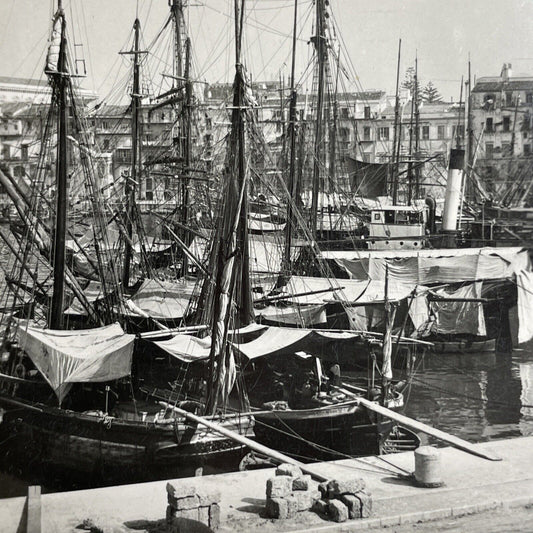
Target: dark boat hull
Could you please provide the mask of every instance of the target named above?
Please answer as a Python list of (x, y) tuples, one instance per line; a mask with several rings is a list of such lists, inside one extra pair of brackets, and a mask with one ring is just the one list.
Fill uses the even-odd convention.
[[(200, 467), (206, 473), (236, 470), (246, 450), (244, 446), (184, 423), (159, 424), (128, 421), (104, 416), (89, 415), (41, 405), (35, 406), (23, 401), (0, 397), (0, 406), (5, 410), (0, 428), (0, 442), (4, 441), (4, 456), (8, 456), (9, 464), (34, 473), (51, 471), (67, 478), (78, 486), (100, 485), (121, 482), (145, 481), (163, 478), (192, 476)], [(235, 418), (235, 424), (224, 424), (229, 428), (238, 429), (239, 421)]]
[(303, 460), (331, 460), (354, 456), (376, 455), (381, 452), (382, 445), (394, 426), (393, 422), (379, 419), (364, 408), (353, 404), (344, 406), (336, 405), (325, 408), (263, 411), (254, 415), (256, 422), (254, 430), (258, 442)]

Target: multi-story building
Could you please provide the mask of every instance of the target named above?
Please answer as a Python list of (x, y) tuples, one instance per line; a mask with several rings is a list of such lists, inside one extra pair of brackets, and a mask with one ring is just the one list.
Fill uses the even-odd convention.
[[(30, 79), (4, 76), (0, 76), (0, 103), (16, 103), (47, 104), (50, 100), (52, 92), (49, 85), (45, 79)], [(79, 88), (76, 93), (82, 102), (88, 103), (97, 99), (97, 94), (92, 91), (81, 88)]]
[(478, 78), (472, 91), (471, 104), (472, 127), (474, 138), (474, 148), (476, 159), (476, 171), (481, 178), (489, 194), (499, 201), (506, 199), (506, 203), (524, 202), (531, 188), (529, 184), (533, 167), (532, 145), (533, 141), (533, 76), (513, 76), (511, 64), (505, 63), (499, 76)]

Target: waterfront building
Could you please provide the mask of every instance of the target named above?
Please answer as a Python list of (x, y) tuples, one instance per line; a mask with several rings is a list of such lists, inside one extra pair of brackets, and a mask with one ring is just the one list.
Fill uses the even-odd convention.
[(500, 76), (479, 78), (472, 89), (471, 106), (474, 151), (476, 155), (475, 170), (492, 198), (499, 202), (503, 201), (506, 205), (531, 205), (531, 173), (533, 165), (533, 76), (513, 75), (511, 63), (504, 63)]

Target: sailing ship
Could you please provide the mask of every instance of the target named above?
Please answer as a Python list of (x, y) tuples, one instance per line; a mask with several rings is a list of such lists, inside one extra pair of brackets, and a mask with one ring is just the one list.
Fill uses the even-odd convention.
[[(0, 406), (4, 412), (0, 427), (10, 464), (27, 467), (32, 475), (40, 468), (60, 475), (63, 483), (104, 483), (189, 475), (199, 468), (234, 469), (245, 451), (243, 446), (212, 432), (200, 429), (152, 400), (138, 400), (138, 385), (142, 378), (135, 371), (133, 356), (135, 338), (114, 321), (123, 314), (122, 294), (113, 257), (106, 256), (111, 269), (98, 269), (104, 294), (113, 294), (113, 298), (90, 302), (72, 271), (66, 255), (67, 212), (70, 169), (67, 158), (68, 116), (70, 111), (80, 125), (71, 73), (72, 63), (67, 57), (66, 22), (61, 0), (53, 20), (52, 37), (45, 70), (52, 88), (52, 101), (48, 134), (52, 129), (52, 118), (57, 115), (57, 147), (55, 185), (56, 199), (53, 219), (48, 225), (42, 222), (39, 210), (44, 179), (34, 187), (33, 202), (17, 204), (27, 240), (38, 247), (37, 253), (21, 240), (19, 248), (14, 246), (19, 277), (13, 300), (17, 301), (20, 291), (31, 289), (24, 279), (29, 279), (36, 294), (41, 295), (28, 316), (17, 317), (13, 311), (6, 316), (0, 385)], [(75, 296), (85, 309), (88, 329), (66, 330), (65, 309)], [(212, 411), (212, 419), (242, 434), (252, 431), (253, 419), (248, 415), (227, 415), (222, 419)], [(102, 220), (95, 242), (97, 265), (101, 267), (104, 254), (99, 245), (105, 238), (106, 223)], [(87, 185), (95, 197), (95, 220), (102, 219), (103, 211), (94, 182)], [(45, 161), (44, 151), (51, 142), (43, 139), (41, 159)], [(3, 174), (3, 179), (15, 190), (15, 185)], [(55, 229), (50, 240), (50, 228)]]
[[(256, 425), (256, 438), (279, 450), (297, 455), (302, 454), (309, 460), (380, 452), (394, 429), (393, 423), (376, 417), (358, 404), (357, 398), (371, 396), (372, 400), (392, 408), (400, 408), (403, 404), (403, 397), (399, 389), (392, 386), (390, 370), (386, 370), (386, 381), (382, 385), (376, 381), (369, 387), (357, 389), (333, 384), (325, 391), (319, 383), (324, 378), (318, 367), (321, 353), (333, 344), (353, 342), (358, 336), (352, 332), (322, 331), (257, 325), (255, 321), (250, 279), (248, 225), (249, 171), (247, 167), (246, 144), (251, 104), (241, 52), (245, 1), (236, 4), (236, 67), (231, 117), (230, 147), (224, 176), (220, 215), (212, 241), (208, 270), (211, 275), (205, 279), (197, 306), (198, 323), (209, 325), (210, 336), (205, 338), (174, 334), (170, 331), (143, 335), (144, 339), (151, 341), (156, 349), (184, 363), (186, 375), (174, 383), (172, 389), (144, 385), (146, 394), (168, 403), (196, 399), (197, 391), (205, 386), (210, 393), (205, 413), (210, 414), (218, 410), (231, 412), (235, 410), (229, 391), (245, 390)], [(411, 435), (405, 446), (417, 446), (417, 439)], [(275, 368), (290, 360), (293, 369)], [(386, 349), (385, 368), (390, 366), (390, 350)], [(271, 380), (277, 375), (278, 387), (270, 387)], [(306, 375), (311, 370), (307, 383), (295, 374)], [(283, 389), (287, 389), (288, 397), (284, 400)]]

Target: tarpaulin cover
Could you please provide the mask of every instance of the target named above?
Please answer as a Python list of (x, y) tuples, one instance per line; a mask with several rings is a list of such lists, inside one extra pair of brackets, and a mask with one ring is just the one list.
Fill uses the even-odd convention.
[(211, 338), (208, 337), (201, 339), (187, 335), (177, 335), (168, 340), (152, 341), (156, 345), (171, 355), (180, 360), (188, 363), (198, 361), (205, 360), (209, 358), (211, 343)]
[(173, 281), (165, 281), (146, 279), (137, 292), (131, 297), (131, 301), (139, 308), (153, 318), (158, 319), (178, 319), (182, 318), (187, 309), (191, 297), (194, 291), (196, 284), (196, 280), (185, 279)]
[(291, 354), (297, 351), (303, 351), (317, 355), (330, 351), (333, 345), (343, 344), (348, 345), (353, 344), (354, 340), (360, 338), (360, 335), (354, 333), (342, 332), (324, 331), (300, 328), (296, 329), (280, 327), (267, 327), (260, 336), (250, 342), (236, 345), (233, 346), (242, 354), (250, 360), (268, 356), (273, 356)]
[[(464, 333), (482, 336), (486, 336), (486, 330), (482, 302), (448, 301), (431, 301), (430, 305), (436, 319), (433, 329), (434, 332), (442, 334), (460, 334)], [(466, 285), (454, 291), (443, 289), (434, 292), (444, 298), (469, 298), (473, 299), (481, 297), (481, 291), (482, 283), (479, 282)]]
[(61, 402), (74, 382), (102, 382), (117, 379), (130, 374), (132, 353), (135, 336), (126, 334), (118, 323), (103, 327), (85, 330), (63, 331), (34, 328), (22, 322), (17, 329), (17, 339), (21, 347), (27, 354), (51, 386)]
[[(94, 303), (103, 299), (104, 297), (103, 288), (101, 283), (97, 281), (90, 281), (86, 288), (82, 290), (85, 297), (89, 303)], [(74, 297), (73, 301), (65, 313), (71, 315), (76, 315), (87, 316), (87, 311), (77, 297)]]
[(299, 327), (311, 327), (327, 323), (327, 318), (324, 305), (304, 305), (294, 304), (287, 307), (273, 306), (273, 305), (260, 309), (254, 309), (256, 319), (262, 318), (269, 321), (290, 326)]
[(436, 283), (452, 283), (456, 282), (508, 278), (517, 271), (529, 268), (529, 259), (527, 251), (520, 247), (506, 248), (486, 248), (431, 250), (358, 251), (346, 252), (323, 252), (322, 254), (326, 259), (335, 260), (353, 279), (366, 280), (384, 280), (387, 265), (389, 279), (406, 283), (425, 285)]
[[(348, 303), (368, 304), (384, 302), (385, 285), (383, 280), (364, 280), (342, 279), (296, 276), (292, 276), (283, 291), (294, 296), (286, 301), (302, 304), (318, 304), (326, 302), (339, 301)], [(409, 297), (417, 284), (394, 281), (389, 281), (388, 290), (388, 300), (393, 301), (399, 301)], [(314, 292), (316, 293), (303, 296), (297, 296), (307, 292)], [(327, 292), (317, 292), (315, 291), (329, 291)], [(328, 290), (330, 289), (341, 289), (339, 290)]]
[(517, 272), (516, 280), (518, 301), (517, 301), (519, 325), (518, 332), (518, 342), (521, 343), (527, 342), (533, 338), (533, 272), (522, 270), (524, 271)]
[[(253, 330), (254, 334), (251, 341), (241, 343), (231, 342), (234, 349), (249, 359), (255, 359), (266, 356), (287, 355), (302, 351), (317, 355), (329, 351), (333, 345), (343, 345), (348, 346), (352, 345), (355, 339), (359, 339), (360, 335), (354, 333), (325, 331), (310, 329), (262, 326)], [(211, 338), (200, 339), (185, 335), (178, 335), (167, 341), (151, 341), (172, 355), (185, 362), (190, 362), (204, 360), (209, 357)]]

